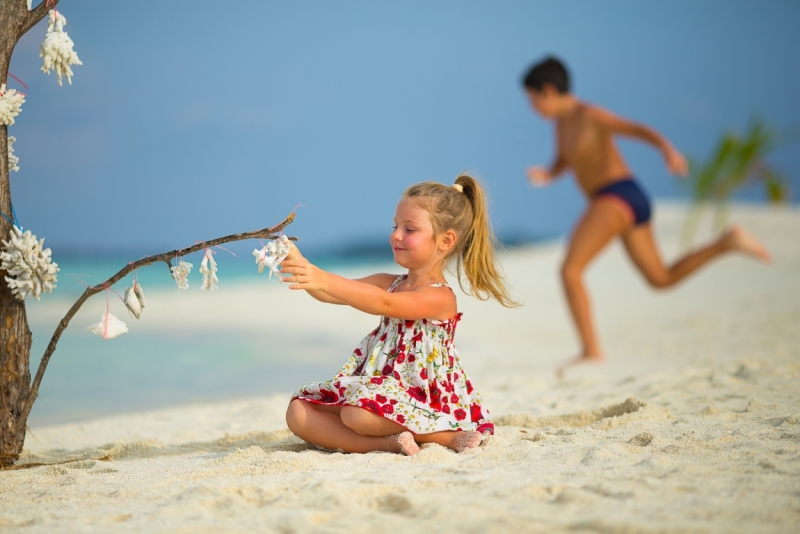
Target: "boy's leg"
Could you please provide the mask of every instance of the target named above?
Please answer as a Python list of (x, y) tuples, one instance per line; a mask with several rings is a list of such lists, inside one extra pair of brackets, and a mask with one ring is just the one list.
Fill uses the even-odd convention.
[(395, 425), (392, 434), (372, 435), (362, 435), (345, 424), (341, 415), (348, 410), (364, 410), (353, 407), (329, 407), (295, 399), (290, 403), (286, 416), (287, 424), (292, 432), (303, 440), (325, 448), (334, 450), (339, 449), (348, 452), (362, 453), (376, 451), (403, 453), (410, 455), (419, 451), (413, 440), (413, 436), (402, 427), (390, 421), (380, 418), (384, 421)]
[(632, 223), (630, 211), (626, 210), (617, 200), (611, 197), (601, 197), (592, 201), (576, 227), (571, 238), (568, 251), (561, 270), (562, 281), (569, 306), (583, 346), (581, 355), (568, 364), (592, 361), (603, 361), (604, 357), (596, 335), (589, 299), (582, 280), (584, 269), (597, 253), (605, 247), (613, 237), (624, 232)]
[(665, 267), (657, 249), (653, 235), (651, 225), (647, 223), (633, 228), (622, 236), (623, 242), (631, 258), (637, 267), (651, 285), (657, 288), (666, 288), (675, 284), (711, 260), (726, 252), (737, 250), (756, 257), (764, 261), (770, 261), (769, 253), (760, 241), (736, 225), (715, 241), (684, 256), (670, 267)]

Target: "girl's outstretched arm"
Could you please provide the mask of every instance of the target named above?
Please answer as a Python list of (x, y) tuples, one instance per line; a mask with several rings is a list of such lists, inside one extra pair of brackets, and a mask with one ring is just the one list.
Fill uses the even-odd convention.
[(387, 280), (390, 285), (394, 278), (384, 274), (374, 275), (361, 280), (351, 280), (320, 269), (298, 254), (294, 258), (288, 257), (282, 264), (281, 271), (289, 275), (281, 279), (290, 283), (290, 290), (305, 290), (320, 301), (350, 305), (357, 309), (371, 314), (411, 320), (424, 318), (444, 320), (454, 316), (457, 311), (455, 294), (447, 288), (424, 287), (415, 291), (392, 293), (387, 292), (388, 286), (382, 287)]
[[(359, 282), (375, 286), (383, 289), (384, 291), (388, 289), (397, 277), (397, 275), (382, 273), (378, 273), (356, 280)], [(341, 305), (346, 305), (347, 303), (335, 298), (323, 291), (317, 290), (307, 290), (307, 293), (317, 300), (322, 302)], [(304, 258), (297, 247), (293, 245), (291, 251), (284, 262), (284, 266), (287, 261), (294, 261), (303, 264), (310, 264), (306, 258)], [(283, 278), (284, 281), (292, 281), (292, 279), (287, 278)]]

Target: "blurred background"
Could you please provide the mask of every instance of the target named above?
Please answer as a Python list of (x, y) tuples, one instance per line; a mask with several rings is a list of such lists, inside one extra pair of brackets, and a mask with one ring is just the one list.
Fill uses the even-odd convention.
[[(425, 179), (451, 183), (462, 169), (478, 173), (489, 187), (494, 225), (503, 242), (511, 244), (563, 237), (585, 204), (570, 177), (546, 189), (531, 189), (524, 176), (525, 166), (549, 163), (553, 155), (552, 127), (530, 111), (519, 80), (531, 64), (552, 53), (568, 64), (577, 96), (656, 128), (689, 157), (706, 159), (725, 130), (741, 130), (756, 116), (787, 137), (800, 125), (800, 69), (796, 68), (800, 39), (800, 3), (786, 1), (750, 2), (736, 0), (682, 1), (655, 4), (634, 1), (582, 2), (462, 2), (273, 1), (112, 2), (64, 0), (58, 6), (83, 65), (74, 67), (73, 85), (57, 86), (55, 74), (43, 75), (38, 50), (46, 29), (44, 21), (25, 35), (13, 54), (10, 71), (29, 86), (27, 90), (11, 79), (8, 86), (27, 93), (22, 113), (9, 129), (21, 170), (11, 175), (14, 207), (21, 225), (44, 239), (63, 268), (57, 293), (72, 298), (83, 289), (66, 275), (86, 273), (101, 279), (131, 260), (215, 237), (275, 225), (299, 204), (297, 218), (286, 233), (300, 237), (305, 254), (331, 264), (359, 255), (391, 259), (387, 243), (396, 201), (406, 186)], [(619, 142), (637, 176), (655, 199), (689, 199), (689, 189), (667, 174), (659, 154), (641, 143)], [(795, 200), (800, 189), (800, 143), (784, 143), (769, 153), (770, 166), (785, 176)], [(232, 272), (253, 273), (252, 243), (230, 246), (240, 259), (218, 254)], [(733, 196), (740, 201), (765, 202), (763, 187), (743, 187)], [(152, 283), (173, 283), (160, 269)], [(32, 363), (46, 340), (37, 337)], [(63, 385), (80, 389), (70, 374)]]

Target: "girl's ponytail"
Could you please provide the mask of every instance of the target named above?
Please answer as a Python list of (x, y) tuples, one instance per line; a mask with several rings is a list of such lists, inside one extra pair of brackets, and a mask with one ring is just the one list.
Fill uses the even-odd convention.
[(519, 305), (511, 299), (506, 288), (496, 260), (495, 249), (497, 242), (491, 226), (488, 211), (488, 200), (484, 190), (476, 179), (466, 174), (461, 174), (455, 181), (461, 188), (471, 208), (472, 214), (472, 221), (462, 248), (457, 257), (456, 268), (460, 286), (461, 284), (461, 271), (465, 274), (470, 286), (469, 292), (481, 300), (485, 300), (492, 297), (506, 307), (511, 307)]

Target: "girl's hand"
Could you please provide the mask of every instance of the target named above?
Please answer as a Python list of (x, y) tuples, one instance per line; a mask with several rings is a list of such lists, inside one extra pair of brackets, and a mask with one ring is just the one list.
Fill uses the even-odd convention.
[(667, 168), (670, 173), (678, 175), (685, 178), (688, 173), (688, 165), (686, 160), (682, 154), (673, 147), (671, 145), (665, 149), (664, 154), (665, 163)]
[(547, 185), (554, 179), (549, 170), (541, 166), (536, 166), (534, 167), (529, 167), (526, 172), (529, 181), (536, 187), (542, 187)]
[(289, 288), (295, 290), (320, 291), (324, 291), (325, 284), (327, 277), (327, 273), (321, 269), (312, 264), (300, 254), (295, 246), (281, 265), (281, 272), (292, 275), (280, 279), (291, 284)]

